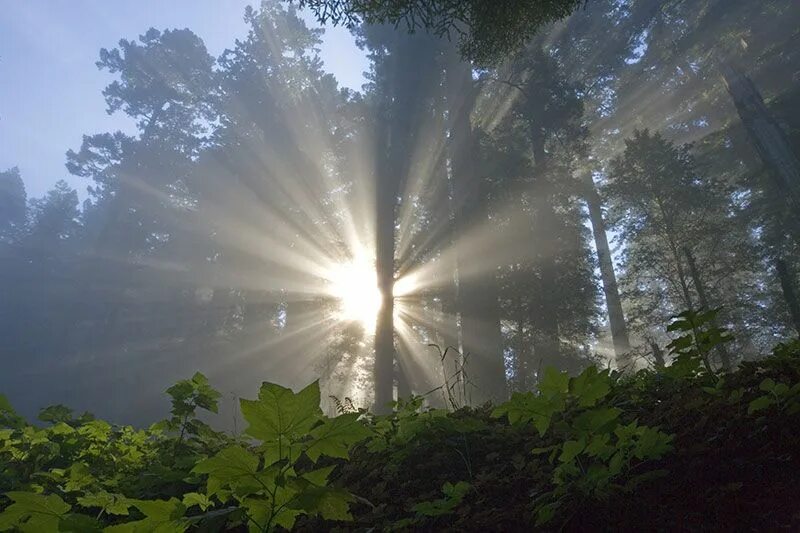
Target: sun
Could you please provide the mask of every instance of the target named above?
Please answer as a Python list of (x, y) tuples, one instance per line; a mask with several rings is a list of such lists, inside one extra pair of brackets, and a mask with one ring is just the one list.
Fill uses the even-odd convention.
[(377, 316), (382, 304), (382, 296), (378, 288), (377, 279), (374, 263), (364, 259), (357, 259), (349, 262), (338, 264), (331, 268), (328, 278), (331, 295), (339, 300), (339, 319), (345, 321), (355, 321), (361, 324), (366, 332), (371, 334), (375, 331)]

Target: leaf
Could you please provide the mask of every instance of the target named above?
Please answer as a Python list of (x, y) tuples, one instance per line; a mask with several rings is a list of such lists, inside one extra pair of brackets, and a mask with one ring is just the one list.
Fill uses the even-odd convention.
[(621, 410), (617, 408), (596, 408), (582, 413), (576, 417), (573, 423), (574, 428), (578, 430), (596, 433), (601, 431), (607, 426), (615, 422), (621, 413)]
[(570, 380), (569, 387), (571, 393), (578, 398), (578, 405), (584, 407), (592, 407), (609, 393), (611, 388), (611, 382), (608, 369), (598, 373), (596, 366), (590, 366), (583, 371), (580, 375)]
[(278, 458), (287, 457), (289, 443), (308, 434), (321, 415), (319, 384), (316, 380), (304, 389), (295, 394), (289, 389), (276, 384), (266, 382), (262, 384), (258, 400), (241, 400), (241, 408), (243, 416), (248, 423), (247, 434), (269, 445), (276, 445), (278, 449)]
[(772, 391), (775, 387), (776, 385), (774, 381), (770, 378), (766, 378), (760, 383), (759, 388), (759, 389), (763, 391), (768, 392)]
[(207, 495), (195, 492), (185, 493), (182, 499), (183, 505), (189, 508), (195, 505), (199, 506), (202, 511), (206, 511), (208, 508), (213, 506), (213, 502), (211, 501)]
[(562, 411), (564, 407), (563, 396), (559, 394), (549, 398), (542, 396), (535, 396), (532, 392), (522, 393), (513, 393), (511, 399), (497, 407), (492, 413), (493, 417), (507, 416), (511, 424), (516, 424), (532, 422), (542, 436), (546, 433), (551, 421), (552, 415)]
[(672, 449), (671, 443), (674, 436), (662, 432), (654, 428), (646, 426), (639, 426), (639, 435), (636, 446), (634, 450), (634, 454), (639, 460), (657, 459), (661, 457)]
[(559, 506), (558, 502), (553, 502), (539, 506), (536, 511), (536, 518), (535, 525), (540, 526), (546, 524), (552, 520), (555, 515), (555, 513)]
[(472, 487), (468, 482), (460, 481), (454, 485), (447, 481), (442, 488), (442, 492), (446, 497), (437, 500), (420, 502), (412, 507), (412, 511), (424, 516), (439, 516), (450, 513), (462, 502), (464, 497)]
[(70, 511), (71, 506), (63, 501), (57, 494), (45, 495), (28, 492), (11, 491), (4, 494), (14, 502), (0, 514), (0, 530), (12, 528), (24, 522), (24, 531), (57, 531), (60, 520)]
[(191, 471), (196, 473), (209, 475), (209, 487), (212, 487), (212, 479), (219, 485), (234, 485), (243, 479), (255, 478), (258, 471), (258, 457), (238, 445), (233, 445), (222, 450), (212, 457), (199, 462)]
[(349, 510), (349, 506), (350, 502), (354, 501), (354, 497), (348, 491), (338, 488), (314, 486), (304, 488), (299, 494), (298, 492), (291, 504), (292, 509), (302, 510), (309, 514), (318, 514), (323, 518), (329, 520), (353, 520)]
[(580, 440), (569, 440), (564, 442), (562, 446), (562, 452), (559, 458), (559, 462), (570, 462), (586, 448), (586, 442), (582, 439)]
[(169, 500), (131, 500), (132, 504), (138, 508), (147, 518), (141, 520), (112, 526), (105, 529), (106, 533), (183, 533), (190, 524), (183, 518), (186, 508), (176, 497)]
[(310, 434), (312, 439), (306, 448), (305, 453), (315, 463), (321, 455), (338, 458), (347, 458), (350, 447), (356, 443), (369, 437), (372, 433), (359, 419), (360, 413), (352, 413), (326, 419), (324, 423), (314, 428)]
[(748, 406), (748, 414), (754, 413), (758, 411), (766, 409), (775, 403), (774, 399), (769, 396), (761, 396), (751, 401)]
[(554, 367), (548, 367), (544, 369), (543, 376), (539, 383), (538, 389), (541, 394), (546, 397), (549, 398), (559, 394), (563, 394), (568, 392), (570, 378), (568, 372), (561, 372)]
[(81, 506), (89, 508), (94, 507), (101, 508), (105, 513), (113, 515), (124, 516), (129, 515), (129, 509), (133, 501), (120, 494), (114, 494), (103, 491), (95, 493), (89, 493), (84, 496), (77, 498), (77, 501)]
[(336, 468), (336, 465), (326, 467), (322, 468), (309, 472), (302, 474), (302, 478), (316, 485), (321, 486), (325, 486), (327, 483), (328, 477), (332, 471)]
[(59, 532), (77, 533), (100, 533), (103, 529), (101, 524), (94, 518), (86, 515), (74, 513), (71, 513), (61, 518), (59, 522), (58, 529)]

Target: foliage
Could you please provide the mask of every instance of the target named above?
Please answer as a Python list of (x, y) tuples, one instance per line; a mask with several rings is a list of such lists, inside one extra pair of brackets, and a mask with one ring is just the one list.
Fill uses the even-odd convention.
[(319, 408), (319, 387), (316, 381), (298, 393), (275, 384), (263, 383), (257, 401), (242, 400), (242, 412), (249, 425), (245, 433), (254, 440), (235, 438), (218, 433), (197, 419), (197, 409), (216, 412), (219, 394), (199, 372), (190, 379), (183, 380), (168, 389), (173, 405), (171, 418), (146, 430), (114, 426), (87, 415), (75, 419), (65, 406), (54, 406), (43, 410), (39, 418), (52, 424), (44, 429), (29, 425), (16, 416), (5, 398), (0, 398), (3, 428), (0, 432), (0, 456), (4, 465), (0, 473), (0, 488), (11, 502), (0, 515), (0, 530), (47, 531), (184, 531), (191, 528), (243, 524), (252, 531), (272, 531), (278, 526), (290, 529), (300, 514), (317, 514), (328, 520), (350, 520), (348, 505), (355, 499), (348, 491), (330, 486), (327, 479), (336, 466), (322, 464), (330, 458), (347, 459), (349, 447), (373, 434), (355, 412), (328, 419)]
[[(180, 531), (246, 528), (251, 531), (321, 528), (353, 520), (395, 530), (439, 527), (452, 522), (471, 530), (484, 505), (497, 506), (506, 518), (491, 518), (503, 527), (524, 523), (547, 529), (582, 522), (596, 509), (666, 490), (663, 484), (682, 474), (677, 465), (690, 450), (714, 450), (718, 441), (763, 451), (763, 438), (771, 438), (778, 457), (785, 457), (792, 438), (768, 436), (794, 426), (800, 409), (800, 342), (781, 344), (767, 360), (743, 363), (738, 371), (714, 379), (699, 360), (726, 337), (711, 327), (711, 312), (679, 314), (670, 329), (690, 339), (676, 343), (674, 364), (661, 370), (643, 370), (631, 377), (590, 366), (575, 377), (551, 368), (543, 371), (537, 392), (517, 393), (496, 408), (444, 410), (427, 408), (422, 397), (398, 400), (389, 415), (376, 416), (361, 408), (330, 418), (322, 414), (318, 381), (297, 392), (265, 381), (256, 400), (241, 400), (241, 410), (248, 425), (242, 437), (220, 434), (198, 420), (198, 411), (216, 411), (219, 395), (200, 373), (167, 389), (172, 401), (172, 417), (145, 430), (115, 426), (57, 404), (40, 412), (45, 427), (32, 426), (16, 415), (5, 397), (0, 396), (0, 531)], [(386, 483), (396, 483), (402, 499), (392, 502)]]
[(666, 372), (669, 376), (683, 377), (699, 374), (705, 372), (711, 376), (715, 375), (710, 356), (713, 349), (731, 341), (732, 337), (726, 330), (717, 326), (715, 321), (719, 308), (705, 311), (686, 311), (675, 316), (667, 328), (667, 332), (678, 332), (683, 333), (671, 341), (668, 347), (673, 358), (673, 362)]
[(475, 0), (298, 0), (300, 7), (309, 7), (322, 23), (344, 24), (351, 27), (363, 21), (368, 24), (405, 25), (410, 32), (423, 28), (439, 36), (459, 35), (461, 48), (465, 56), (484, 64), (501, 60), (521, 47), (545, 24), (564, 18), (577, 9), (586, 0), (555, 0), (515, 1), (499, 3)]

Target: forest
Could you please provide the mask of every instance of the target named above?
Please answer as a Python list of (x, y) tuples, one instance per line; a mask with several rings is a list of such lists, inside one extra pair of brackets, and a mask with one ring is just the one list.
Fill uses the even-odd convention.
[[(793, 0), (294, 0), (263, 0), (240, 13), (248, 29), (215, 58), (192, 28), (142, 28), (88, 57), (111, 80), (100, 94), (83, 94), (134, 125), (129, 131), (86, 131), (79, 146), (64, 146), (65, 175), (41, 197), (27, 196), (28, 176), (14, 165), (0, 173), (0, 531), (46, 532), (327, 531), (771, 531), (800, 529), (796, 487), (800, 474), (800, 25), (800, 6)], [(319, 56), (326, 28), (347, 28), (369, 63), (363, 88), (344, 88)]]

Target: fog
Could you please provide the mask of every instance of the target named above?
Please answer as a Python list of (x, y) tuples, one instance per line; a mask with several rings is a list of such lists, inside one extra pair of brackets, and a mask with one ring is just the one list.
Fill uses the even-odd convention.
[[(688, 2), (593, 0), (565, 20), (545, 26), (521, 50), (490, 66), (464, 60), (456, 40), (390, 25), (358, 25), (350, 29), (369, 63), (363, 88), (343, 88), (321, 60), (322, 34), (309, 15), (277, 0), (267, 0), (242, 12), (246, 34), (231, 39), (216, 58), (191, 27), (142, 28), (88, 57), (110, 81), (104, 89), (81, 95), (127, 125), (123, 131), (88, 129), (79, 145), (63, 146), (64, 175), (28, 176), (13, 165), (0, 169), (0, 390), (23, 415), (32, 418), (46, 405), (63, 404), (121, 423), (149, 424), (169, 411), (165, 388), (200, 371), (224, 394), (215, 426), (236, 425), (238, 397), (253, 397), (263, 380), (298, 388), (320, 379), (324, 410), (334, 412), (333, 395), (366, 407), (415, 392), (435, 406), (446, 402), (437, 388), (459, 370), (461, 402), (478, 404), (533, 387), (548, 364), (573, 373), (592, 363), (625, 371), (664, 363), (669, 317), (687, 309), (721, 308), (717, 321), (736, 336), (728, 348), (715, 351), (713, 365), (721, 368), (766, 354), (775, 344), (800, 332), (800, 162), (800, 11), (793, 0), (707, 0)], [(32, 180), (52, 184), (42, 197), (25, 194)], [(49, 146), (47, 132), (23, 130), (3, 134), (35, 137)], [(54, 108), (49, 119), (56, 125), (67, 115)], [(24, 102), (2, 101), (1, 111)]]

